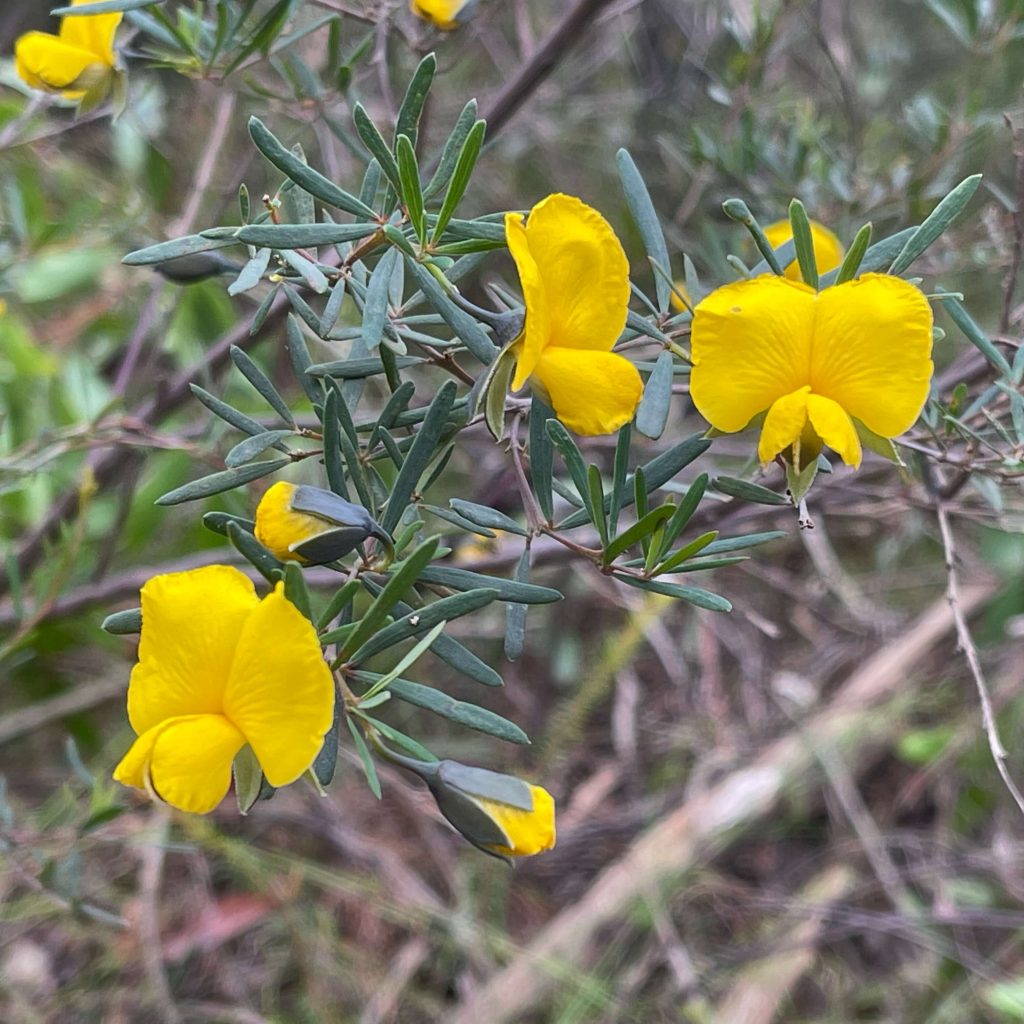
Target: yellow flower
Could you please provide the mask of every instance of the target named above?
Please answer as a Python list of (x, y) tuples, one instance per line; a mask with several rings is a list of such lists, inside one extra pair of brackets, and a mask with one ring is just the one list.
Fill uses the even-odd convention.
[(363, 507), (347, 501), (329, 491), (307, 485), (298, 486), (282, 481), (271, 486), (264, 494), (256, 510), (255, 537), (279, 559), (298, 561), (305, 564), (324, 564), (342, 558), (372, 534), (390, 548), (391, 541), (387, 534), (372, 518)]
[(430, 22), (436, 27), (444, 31), (450, 31), (459, 27), (464, 18), (460, 18), (460, 14), (464, 15), (474, 0), (410, 0), (410, 10), (423, 20)]
[[(818, 222), (811, 220), (810, 225), (813, 251), (818, 272), (822, 275), (836, 268), (841, 264), (844, 254), (843, 245), (833, 232)], [(788, 219), (773, 223), (764, 229), (765, 236), (772, 247), (777, 249), (793, 237), (791, 224)], [(785, 276), (790, 280), (799, 281), (803, 280), (799, 265), (795, 257), (784, 269)]]
[[(15, 61), (17, 73), (30, 87), (50, 92), (59, 92), (69, 99), (79, 99), (106, 79), (113, 79), (117, 62), (112, 41), (122, 18), (122, 12), (106, 14), (63, 17), (58, 35), (37, 31), (25, 33), (15, 42)], [(74, 6), (95, 0), (71, 0)]]
[(620, 243), (607, 221), (596, 211), (575, 197), (554, 193), (533, 208), (525, 225), (519, 213), (507, 213), (505, 221), (507, 242), (519, 273), (526, 307), (525, 330), (516, 343), (519, 357), (511, 390), (519, 390), (527, 381), (545, 396), (558, 418), (569, 428), (582, 435), (610, 434), (631, 420), (642, 395), (642, 381), (633, 363), (611, 351), (625, 324), (630, 293), (628, 261)]
[(881, 437), (892, 438), (907, 430), (915, 421), (927, 397), (931, 373), (932, 314), (927, 300), (918, 288), (892, 275), (865, 274), (861, 278), (817, 292), (804, 284), (770, 274), (718, 288), (696, 307), (692, 328), (691, 396), (700, 413), (723, 433), (743, 430), (757, 415), (766, 413), (757, 452), (764, 463), (791, 446), (793, 465), (807, 465), (824, 443), (837, 452), (846, 464), (858, 467), (862, 457), (854, 419)]
[(127, 700), (129, 720), (138, 737), (113, 774), (124, 785), (146, 789), (158, 798), (182, 810), (202, 814), (213, 810), (229, 790), (233, 757), (248, 742), (271, 785), (278, 787), (292, 783), (311, 766), (333, 721), (334, 683), (313, 627), (285, 597), (281, 583), (261, 602), (249, 578), (233, 567), (218, 565), (153, 577), (141, 588), (142, 624), (138, 663), (132, 671)]
[(422, 776), (427, 782), (443, 815), (470, 842), (486, 852), (502, 857), (530, 856), (550, 849), (556, 844), (554, 799), (546, 790), (515, 777), (449, 760), (421, 765)]

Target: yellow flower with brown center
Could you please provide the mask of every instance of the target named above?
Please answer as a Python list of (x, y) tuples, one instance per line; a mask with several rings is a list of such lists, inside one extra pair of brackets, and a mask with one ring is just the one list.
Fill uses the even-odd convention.
[(525, 223), (518, 213), (505, 214), (506, 241), (519, 273), (526, 308), (524, 332), (517, 341), (517, 364), (511, 390), (519, 390), (527, 381), (546, 398), (563, 424), (581, 435), (611, 434), (632, 419), (642, 394), (642, 381), (634, 364), (612, 350), (625, 325), (630, 294), (628, 261), (616, 235), (602, 215), (575, 197), (555, 193), (534, 206)]
[[(811, 220), (810, 227), (813, 251), (818, 272), (822, 275), (840, 266), (844, 255), (844, 247), (835, 234), (819, 222)], [(793, 238), (791, 222), (787, 219), (773, 223), (764, 229), (764, 233), (772, 249), (777, 249)], [(799, 281), (803, 280), (798, 262), (794, 254), (793, 260), (784, 268), (784, 275), (790, 280)]]
[(233, 758), (249, 743), (269, 783), (278, 788), (295, 781), (311, 766), (333, 721), (334, 682), (312, 625), (284, 595), (282, 583), (260, 601), (250, 580), (234, 567), (215, 565), (151, 578), (141, 589), (142, 625), (138, 663), (132, 671), (127, 700), (129, 720), (138, 737), (114, 772), (114, 779), (126, 785), (147, 790), (157, 798), (183, 811), (204, 814), (215, 808), (229, 791)]
[(475, 0), (410, 0), (410, 8), (412, 12), (423, 20), (427, 21), (443, 31), (451, 31), (459, 27)]
[[(20, 78), (33, 89), (62, 93), (65, 98), (76, 100), (105, 81), (110, 82), (116, 74), (116, 57), (113, 47), (115, 32), (122, 19), (121, 11), (107, 14), (68, 16), (62, 19), (58, 35), (37, 31), (25, 33), (15, 42), (15, 67)], [(96, 0), (72, 0), (73, 7)]]
[(696, 307), (692, 327), (691, 397), (706, 421), (727, 434), (745, 429), (758, 415), (765, 414), (757, 452), (764, 463), (790, 448), (790, 463), (806, 466), (824, 444), (836, 451), (847, 465), (860, 466), (861, 446), (854, 420), (876, 434), (890, 439), (906, 431), (916, 420), (927, 397), (931, 378), (932, 313), (927, 299), (919, 289), (894, 275), (866, 274), (859, 278), (818, 292), (802, 283), (769, 274), (717, 288)]

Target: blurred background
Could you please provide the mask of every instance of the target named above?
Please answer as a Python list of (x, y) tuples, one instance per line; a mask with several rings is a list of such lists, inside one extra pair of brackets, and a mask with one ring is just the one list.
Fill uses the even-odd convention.
[[(998, 776), (983, 729), (974, 675), (958, 645), (974, 646), (991, 691), (1012, 777), (1024, 778), (1021, 645), (1024, 628), (1021, 445), (1000, 417), (1024, 419), (1020, 395), (996, 394), (974, 411), (992, 437), (973, 446), (923, 428), (910, 438), (907, 472), (877, 460), (819, 481), (812, 497), (815, 530), (798, 532), (793, 509), (749, 506), (733, 514), (733, 526), (788, 534), (713, 578), (735, 610), (722, 616), (630, 591), (540, 544), (534, 581), (559, 586), (567, 600), (530, 610), (523, 658), (504, 661), (500, 611), (460, 619), (454, 634), (502, 673), (506, 687), (483, 700), (527, 729), (533, 746), (509, 748), (409, 708), (395, 714), (436, 752), (541, 781), (558, 800), (558, 847), (511, 870), (471, 849), (440, 820), (428, 795), (384, 768), (382, 800), (374, 799), (349, 748), (326, 798), (299, 784), (241, 818), (231, 800), (208, 818), (167, 817), (108, 778), (131, 739), (123, 702), (136, 642), (98, 630), (107, 612), (135, 605), (146, 577), (228, 557), (193, 505), (158, 509), (153, 499), (201, 472), (219, 470), (232, 439), (178, 385), (189, 378), (245, 408), (255, 397), (225, 371), (226, 339), (241, 342), (286, 387), (281, 321), (247, 339), (261, 291), (228, 297), (223, 278), (182, 285), (119, 261), (128, 250), (236, 219), (240, 184), (257, 200), (281, 182), (245, 133), (253, 112), (333, 180), (356, 192), (364, 165), (349, 113), (357, 99), (386, 125), (419, 58), (436, 49), (440, 69), (426, 111), (424, 153), (436, 150), (471, 96), (491, 127), (466, 203), (468, 214), (527, 208), (553, 190), (581, 195), (620, 231), (639, 284), (652, 282), (615, 173), (615, 150), (627, 146), (649, 185), (679, 277), (688, 254), (705, 289), (734, 279), (726, 254), (755, 259), (744, 231), (721, 213), (723, 199), (742, 196), (763, 224), (782, 218), (794, 195), (846, 242), (870, 219), (877, 239), (920, 221), (960, 179), (979, 171), (986, 177), (961, 221), (914, 267), (927, 288), (960, 290), (973, 317), (1011, 359), (1021, 336), (1016, 277), (1024, 243), (1024, 4), (1017, 0), (731, 0), (480, 1), (459, 30), (441, 34), (391, 0), (309, 0), (287, 6), (288, 47), (210, 76), (168, 42), (162, 62), (143, 57), (140, 31), (126, 20), (118, 38), (130, 76), (128, 107), (119, 118), (55, 107), (20, 87), (9, 55), (0, 64), (0, 549), (0, 1017), (12, 1022), (597, 1022), (1010, 1022), (1024, 1020), (1024, 819)], [(481, 431), (469, 434), (437, 491), (437, 505), (452, 495), (519, 512), (508, 457)], [(991, 378), (981, 356), (939, 312), (938, 391), (952, 408), (984, 394)], [(0, 9), (0, 54), (28, 28), (56, 29), (43, 4), (10, 0)], [(519, 551), (499, 541), (457, 549), (458, 564), (508, 574)], [(717, 441), (702, 469), (749, 470), (750, 436)], [(467, 291), (485, 305), (488, 283), (516, 283), (507, 256), (496, 253)], [(677, 397), (664, 443), (704, 429), (683, 395)], [(203, 503), (247, 516), (260, 486)], [(469, 685), (427, 658), (428, 681), (459, 696)], [(610, 464), (614, 438), (589, 441), (588, 455)], [(957, 574), (956, 613), (947, 600), (950, 563)]]

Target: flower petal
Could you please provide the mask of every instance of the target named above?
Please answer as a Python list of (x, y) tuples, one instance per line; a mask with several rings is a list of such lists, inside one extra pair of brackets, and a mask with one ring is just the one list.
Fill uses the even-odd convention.
[(141, 589), (142, 624), (138, 664), (133, 668), (128, 694), (128, 715), (134, 729), (140, 735), (164, 720), (183, 715), (222, 712), (225, 691), (244, 622), (259, 604), (253, 584), (242, 572), (230, 566), (214, 565), (188, 571), (152, 577)]
[[(810, 225), (813, 250), (818, 273), (823, 275), (841, 265), (845, 250), (842, 244), (835, 234), (819, 222), (811, 220)], [(790, 221), (786, 219), (774, 223), (763, 230), (770, 245), (776, 249), (793, 237)], [(798, 262), (795, 257), (784, 269), (785, 276), (790, 280), (802, 281), (802, 276)]]
[(750, 280), (737, 282), (717, 289), (700, 302), (695, 309), (691, 335), (693, 365), (690, 384), (691, 397), (701, 414), (714, 427), (727, 433), (742, 430), (754, 416), (770, 407), (776, 400), (807, 384), (815, 310), (815, 292), (806, 285), (769, 274)]
[(245, 743), (244, 735), (222, 714), (181, 716), (158, 727), (149, 760), (148, 777), (155, 794), (166, 803), (186, 812), (204, 814), (214, 810), (230, 789), (232, 760)]
[(531, 252), (522, 216), (517, 213), (508, 213), (505, 218), (506, 238), (509, 250), (517, 267), (526, 308), (526, 315), (523, 333), (517, 344), (519, 348), (516, 372), (511, 386), (513, 391), (519, 390), (531, 374), (542, 351), (549, 344), (551, 336), (551, 325), (547, 294), (539, 269)]
[(642, 395), (643, 386), (639, 373), (632, 363), (616, 353), (586, 351), (552, 346), (544, 350), (534, 372), (534, 380), (539, 382), (558, 418), (565, 426), (579, 434), (588, 436), (612, 433), (631, 420)]
[(932, 314), (928, 301), (919, 289), (895, 276), (868, 273), (857, 280), (823, 290), (819, 296), (809, 383), (815, 393), (833, 399), (849, 414), (883, 437), (893, 438), (914, 424), (928, 395), (931, 376)]
[(88, 50), (71, 44), (51, 34), (35, 31), (22, 35), (15, 43), (16, 72), (30, 87), (52, 91), (61, 91), (76, 81), (87, 68), (98, 63), (97, 55)]
[[(60, 30), (60, 39), (67, 44), (91, 52), (96, 60), (110, 67), (114, 67), (115, 59), (113, 47), (114, 36), (123, 16), (122, 12), (115, 13), (66, 17), (62, 19)], [(95, 0), (72, 0), (72, 6), (91, 2)]]
[(758, 455), (761, 462), (767, 463), (799, 438), (804, 428), (808, 414), (809, 387), (805, 386), (777, 399), (771, 406), (763, 424), (758, 447)]
[(551, 345), (601, 351), (610, 351), (620, 336), (625, 325), (630, 294), (629, 265), (621, 244), (610, 225), (599, 212), (572, 195), (552, 194), (531, 209), (526, 228), (528, 243), (546, 290), (551, 327)]
[(533, 801), (532, 810), (527, 811), (500, 802), (479, 797), (472, 798), (508, 837), (508, 845), (495, 844), (490, 847), (494, 852), (507, 856), (530, 856), (554, 848), (556, 836), (554, 799), (543, 787), (530, 785)]
[(224, 712), (249, 741), (271, 785), (284, 786), (294, 781), (312, 764), (332, 723), (334, 700), (334, 679), (324, 660), (314, 627), (284, 595), (283, 584), (279, 583), (272, 594), (265, 598), (245, 622), (224, 700)]
[(836, 452), (846, 464), (858, 469), (861, 462), (861, 445), (854, 426), (849, 416), (838, 403), (820, 395), (810, 394), (807, 398), (807, 415), (815, 432), (827, 446)]

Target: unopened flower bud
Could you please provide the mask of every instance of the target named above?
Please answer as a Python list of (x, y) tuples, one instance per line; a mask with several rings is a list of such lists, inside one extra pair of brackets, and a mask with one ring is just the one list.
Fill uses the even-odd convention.
[(390, 545), (390, 537), (363, 507), (347, 501), (329, 491), (308, 485), (294, 485), (283, 481), (275, 484), (266, 491), (256, 510), (255, 537), (279, 559), (298, 561), (307, 564), (325, 564), (344, 557), (371, 535)]

